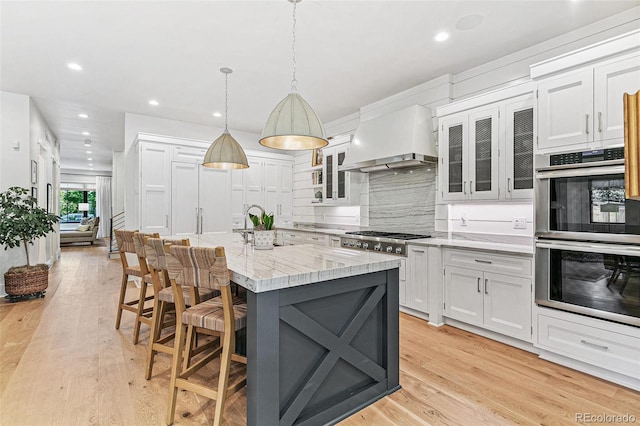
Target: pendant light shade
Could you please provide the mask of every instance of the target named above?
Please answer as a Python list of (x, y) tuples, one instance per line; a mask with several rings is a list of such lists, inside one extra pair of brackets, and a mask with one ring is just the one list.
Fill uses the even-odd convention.
[(224, 169), (241, 169), (249, 167), (246, 155), (238, 142), (231, 136), (229, 132), (225, 129), (224, 133), (213, 142), (205, 154), (203, 165), (206, 167)]
[(234, 72), (229, 68), (221, 68), (220, 70), (225, 76), (225, 128), (223, 134), (214, 141), (208, 149), (204, 157), (203, 166), (211, 168), (226, 169), (243, 169), (249, 167), (246, 155), (239, 143), (230, 135), (227, 125), (228, 115), (228, 75)]
[(293, 41), (292, 45), (293, 61), (293, 74), (291, 84), (291, 93), (276, 106), (269, 116), (264, 127), (260, 144), (267, 147), (285, 150), (310, 150), (324, 147), (328, 144), (323, 127), (317, 115), (313, 109), (297, 92), (295, 44), (296, 26), (296, 5), (302, 0), (289, 0), (293, 5)]
[(328, 145), (321, 122), (312, 107), (298, 93), (289, 93), (274, 109), (266, 122), (260, 144), (273, 148), (287, 150), (309, 150), (323, 147)]

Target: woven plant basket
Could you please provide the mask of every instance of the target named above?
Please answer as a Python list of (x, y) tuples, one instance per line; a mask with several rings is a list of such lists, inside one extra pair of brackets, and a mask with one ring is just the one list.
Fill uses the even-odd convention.
[(4, 274), (5, 284), (5, 292), (11, 296), (20, 296), (38, 293), (44, 291), (48, 286), (48, 275), (49, 271), (45, 269), (21, 273), (17, 274), (13, 273), (12, 274), (6, 273)]

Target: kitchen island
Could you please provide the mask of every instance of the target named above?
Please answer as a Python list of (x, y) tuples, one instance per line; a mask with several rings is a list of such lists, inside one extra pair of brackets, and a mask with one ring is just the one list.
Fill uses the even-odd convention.
[(312, 245), (283, 246), (268, 250), (254, 250), (239, 234), (211, 233), (196, 235), (180, 235), (179, 239), (188, 237), (192, 246), (224, 246), (232, 280), (247, 290), (248, 317), (247, 334), (247, 425), (331, 424), (335, 423), (399, 388), (398, 292), (400, 260), (395, 256)]

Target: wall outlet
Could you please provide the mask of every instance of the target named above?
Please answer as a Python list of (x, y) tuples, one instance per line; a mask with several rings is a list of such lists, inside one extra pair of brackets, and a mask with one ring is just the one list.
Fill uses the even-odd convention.
[(516, 229), (526, 229), (526, 218), (524, 217), (517, 217), (513, 219), (513, 228)]

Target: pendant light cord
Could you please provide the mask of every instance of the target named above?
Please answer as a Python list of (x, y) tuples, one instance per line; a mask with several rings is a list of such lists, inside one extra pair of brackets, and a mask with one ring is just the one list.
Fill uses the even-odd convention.
[(293, 1), (293, 37), (292, 44), (293, 68), (293, 72), (291, 84), (291, 92), (297, 92), (296, 67), (296, 50), (295, 52), (296, 44), (296, 10), (297, 2)]
[(228, 73), (225, 73), (225, 132), (228, 132)]

